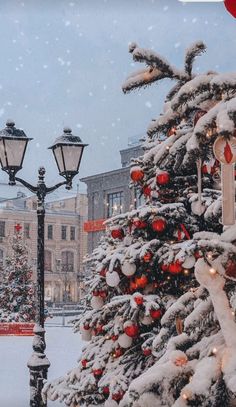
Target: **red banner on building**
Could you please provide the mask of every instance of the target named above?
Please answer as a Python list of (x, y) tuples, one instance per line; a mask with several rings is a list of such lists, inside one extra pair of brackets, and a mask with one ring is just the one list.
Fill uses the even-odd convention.
[(98, 220), (93, 220), (85, 222), (84, 225), (84, 231), (90, 233), (88, 232), (93, 232), (105, 230), (106, 227), (105, 227), (104, 223), (105, 219), (96, 219)]
[(7, 336), (11, 335), (16, 336), (32, 336), (34, 335), (33, 331), (34, 325), (34, 323), (0, 323), (0, 336)]

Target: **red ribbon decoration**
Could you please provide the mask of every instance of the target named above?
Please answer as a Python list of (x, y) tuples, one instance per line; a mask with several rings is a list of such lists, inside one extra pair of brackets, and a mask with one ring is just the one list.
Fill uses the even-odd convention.
[(180, 226), (182, 230), (185, 235), (185, 236), (189, 241), (191, 239), (190, 235), (186, 228), (184, 224), (180, 224)]

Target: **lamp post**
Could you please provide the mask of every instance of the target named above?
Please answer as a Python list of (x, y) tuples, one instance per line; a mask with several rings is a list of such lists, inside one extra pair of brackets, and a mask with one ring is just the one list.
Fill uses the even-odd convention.
[(9, 177), (9, 185), (14, 185), (18, 181), (37, 196), (37, 219), (38, 223), (37, 246), (37, 261), (36, 304), (36, 312), (33, 343), (33, 353), (29, 360), (27, 365), (30, 371), (30, 407), (45, 407), (47, 403), (42, 398), (42, 392), (43, 382), (47, 377), (47, 372), (50, 364), (45, 354), (46, 345), (45, 340), (44, 317), (44, 230), (45, 208), (44, 204), (46, 195), (59, 188), (60, 186), (65, 185), (66, 189), (71, 189), (73, 177), (78, 174), (83, 151), (87, 144), (84, 144), (78, 136), (74, 136), (70, 128), (65, 128), (63, 135), (57, 138), (50, 148), (53, 152), (60, 175), (66, 180), (48, 188), (44, 181), (45, 171), (44, 167), (40, 167), (38, 171), (38, 181), (36, 186), (32, 185), (24, 180), (15, 175), (22, 167), (23, 162), (28, 142), (33, 139), (27, 137), (23, 130), (15, 129), (15, 124), (12, 120), (8, 120), (4, 129), (0, 131), (0, 159), (2, 170), (8, 173)]

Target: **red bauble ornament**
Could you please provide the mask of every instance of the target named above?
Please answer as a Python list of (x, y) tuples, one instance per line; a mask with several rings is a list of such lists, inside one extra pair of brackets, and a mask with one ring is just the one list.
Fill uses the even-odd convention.
[(144, 301), (143, 296), (141, 295), (137, 295), (135, 296), (134, 297), (134, 301), (135, 301), (137, 305), (142, 305)]
[(118, 335), (112, 335), (111, 337), (112, 341), (116, 342), (114, 341), (118, 340)]
[(94, 376), (97, 377), (102, 375), (103, 371), (103, 369), (93, 369), (93, 371), (92, 371)]
[(134, 281), (130, 281), (130, 289), (131, 291), (135, 291), (138, 287), (136, 282)]
[(94, 290), (93, 292), (93, 296), (95, 296), (95, 297), (99, 296), (99, 291), (98, 290)]
[(119, 240), (123, 239), (124, 235), (124, 233), (123, 229), (112, 229), (111, 231), (111, 235), (113, 239), (121, 239)]
[(108, 395), (109, 395), (110, 391), (108, 386), (105, 386), (105, 388), (104, 386), (102, 390), (103, 394)]
[(236, 4), (235, 0), (224, 0), (225, 6), (229, 13), (235, 18), (236, 18)]
[(102, 290), (100, 291), (99, 292), (99, 296), (102, 298), (106, 298), (107, 294), (107, 292)]
[(130, 174), (132, 180), (135, 182), (139, 182), (143, 180), (144, 176), (144, 172), (140, 169), (142, 168), (135, 167), (132, 171), (132, 168)]
[(123, 350), (121, 348), (117, 348), (115, 351), (115, 356), (116, 358), (120, 357), (123, 353)]
[(161, 173), (156, 175), (156, 180), (157, 184), (161, 185), (165, 185), (169, 183), (170, 181), (170, 177), (169, 173), (165, 172)]
[(144, 186), (142, 190), (144, 195), (147, 197), (149, 197), (151, 194), (152, 190), (150, 186), (146, 185), (147, 186)]
[(98, 324), (96, 327), (97, 334), (98, 333), (102, 333), (103, 331), (103, 325), (102, 324)]
[(160, 318), (162, 315), (162, 311), (159, 309), (151, 309), (150, 312), (150, 316), (154, 319), (160, 319)]
[(90, 325), (88, 324), (84, 324), (84, 327), (83, 325), (84, 330), (89, 330), (90, 329)]
[(236, 262), (234, 262), (231, 260), (229, 260), (226, 265), (225, 270), (225, 272), (226, 276), (236, 279)]
[(147, 251), (143, 257), (143, 261), (146, 263), (150, 262), (153, 256), (153, 254), (152, 253), (148, 251), (148, 253)]
[(87, 359), (83, 359), (82, 358), (81, 363), (84, 369), (85, 368), (87, 367), (87, 361), (88, 363)]
[(130, 325), (129, 325), (124, 328), (124, 331), (127, 336), (132, 337), (132, 338), (137, 336), (139, 332), (139, 328), (138, 325), (134, 324)]
[(143, 354), (146, 356), (148, 356), (152, 354), (152, 350), (150, 348), (147, 348), (143, 349)]
[(199, 119), (207, 113), (207, 112), (203, 110), (200, 110), (196, 112), (194, 118), (194, 126), (196, 125)]
[(124, 392), (123, 391), (119, 391), (119, 392), (112, 394), (112, 399), (116, 401), (118, 401), (122, 400), (123, 396), (124, 396)]
[(152, 225), (152, 229), (157, 232), (161, 233), (162, 232), (166, 229), (167, 224), (165, 219), (161, 218), (159, 218), (154, 220), (153, 219)]
[(169, 269), (169, 265), (167, 264), (162, 264), (161, 266), (161, 270), (165, 272), (167, 272)]
[(139, 276), (141, 277), (137, 277), (135, 281), (137, 288), (145, 288), (148, 283), (148, 278), (144, 275)]
[(133, 221), (133, 225), (138, 229), (145, 229), (147, 227), (147, 223), (145, 221), (138, 219), (137, 219)]
[(169, 265), (169, 272), (172, 274), (178, 274), (182, 272), (182, 269), (183, 271), (182, 264), (178, 261), (180, 260), (178, 260), (174, 262)]

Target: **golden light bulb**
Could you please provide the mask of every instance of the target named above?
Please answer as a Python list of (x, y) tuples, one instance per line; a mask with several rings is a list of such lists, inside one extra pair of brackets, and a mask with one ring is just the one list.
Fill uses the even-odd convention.
[(209, 271), (210, 274), (212, 275), (216, 274), (216, 270), (214, 268), (210, 268)]
[(182, 398), (185, 400), (187, 400), (188, 397), (187, 396), (185, 393), (183, 393)]
[(215, 354), (217, 353), (217, 348), (215, 346), (212, 350), (212, 353)]

